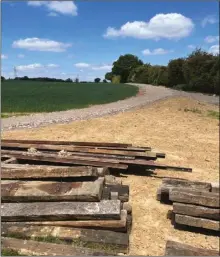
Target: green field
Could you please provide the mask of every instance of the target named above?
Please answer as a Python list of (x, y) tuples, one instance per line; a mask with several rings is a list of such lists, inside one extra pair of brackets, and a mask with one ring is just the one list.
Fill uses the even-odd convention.
[(130, 85), (105, 83), (76, 83), (54, 82), (26, 81), (18, 81), (11, 80), (2, 82), (1, 86), (2, 100), (2, 117), (7, 117), (11, 113), (16, 114), (39, 112), (46, 112), (59, 111), (78, 108), (84, 108), (92, 105), (108, 103), (128, 98), (137, 94), (138, 88)]

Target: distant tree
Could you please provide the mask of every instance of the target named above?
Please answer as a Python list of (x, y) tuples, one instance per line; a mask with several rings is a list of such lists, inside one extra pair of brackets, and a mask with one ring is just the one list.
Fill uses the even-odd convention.
[(103, 79), (103, 83), (108, 83), (106, 79)]
[(111, 81), (112, 81), (113, 74), (111, 73), (113, 72), (109, 72), (105, 74), (105, 79)]
[(121, 82), (124, 83), (128, 82), (128, 78), (130, 73), (132, 70), (133, 69), (144, 64), (143, 63), (137, 56), (131, 54), (127, 54), (119, 57), (119, 59), (113, 63), (112, 74), (115, 75), (119, 75), (121, 78)]
[(5, 81), (5, 77), (1, 76), (1, 81)]
[(21, 79), (24, 80), (29, 80), (28, 76), (25, 76)]
[(169, 86), (172, 87), (177, 86), (175, 85), (185, 84), (186, 82), (184, 77), (183, 68), (183, 67), (185, 60), (186, 59), (180, 58), (176, 59), (174, 59), (169, 62), (168, 65), (168, 70)]
[(99, 78), (95, 78), (94, 81), (96, 83), (98, 83), (102, 80)]
[(74, 82), (77, 83), (79, 83), (79, 79), (77, 77)]
[(73, 82), (72, 79), (69, 78), (64, 81), (68, 82)]

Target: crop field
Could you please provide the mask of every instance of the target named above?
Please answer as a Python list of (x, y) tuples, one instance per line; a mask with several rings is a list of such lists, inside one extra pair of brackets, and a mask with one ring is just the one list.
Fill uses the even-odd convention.
[(26, 81), (14, 81), (12, 80), (3, 82), (1, 86), (2, 100), (2, 117), (10, 116), (10, 113), (17, 114), (39, 112), (47, 112), (68, 110), (69, 109), (84, 108), (92, 105), (103, 104), (125, 99), (135, 95), (138, 93), (138, 88), (134, 86), (122, 84), (100, 83), (76, 83), (54, 82)]

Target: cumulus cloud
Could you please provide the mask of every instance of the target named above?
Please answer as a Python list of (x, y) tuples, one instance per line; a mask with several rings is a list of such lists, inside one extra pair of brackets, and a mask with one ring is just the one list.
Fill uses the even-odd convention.
[(23, 65), (16, 66), (17, 71), (26, 72), (30, 71), (39, 70), (45, 68), (55, 68), (59, 67), (59, 65), (53, 64), (43, 65), (39, 63), (33, 63), (35, 64)]
[(58, 52), (62, 52), (66, 51), (67, 48), (71, 47), (71, 44), (67, 43), (64, 43), (47, 39), (33, 38), (28, 38), (24, 39), (20, 39), (16, 41), (13, 42), (12, 46), (13, 48), (17, 48), (26, 49), (32, 51), (43, 51)]
[(201, 23), (202, 27), (204, 27), (208, 24), (213, 24), (218, 23), (218, 20), (216, 16), (214, 15), (209, 15), (207, 16), (203, 19)]
[(209, 52), (215, 55), (218, 55), (219, 53), (219, 45), (214, 45), (209, 48)]
[(53, 13), (53, 15), (48, 15), (51, 16), (55, 16), (54, 13), (56, 14), (58, 13), (64, 15), (69, 15), (76, 16), (77, 14), (77, 7), (73, 1), (28, 1), (27, 5), (37, 7), (43, 6), (51, 13), (49, 14)]
[(8, 56), (3, 54), (1, 54), (1, 59), (8, 59)]
[(18, 54), (17, 57), (20, 58), (24, 58), (26, 56), (22, 54)]
[(190, 44), (192, 45), (188, 45), (188, 48), (191, 49), (195, 49), (196, 47), (197, 46)]
[(48, 12), (48, 16), (54, 17), (58, 16), (58, 14), (54, 12), (50, 12), (49, 14)]
[(86, 63), (76, 63), (74, 66), (78, 68), (88, 68), (92, 70), (98, 70), (96, 71), (100, 70), (104, 70), (103, 71), (107, 70), (111, 70), (112, 69), (112, 65), (105, 64), (101, 65), (94, 65)]
[(96, 66), (92, 67), (92, 70), (111, 70), (112, 69), (112, 65), (99, 65), (101, 66)]
[(78, 68), (86, 68), (90, 67), (90, 64), (86, 63), (76, 63), (74, 66)]
[(131, 37), (141, 39), (153, 39), (158, 40), (162, 38), (171, 39), (179, 39), (188, 36), (192, 31), (194, 27), (194, 24), (192, 20), (178, 13), (170, 13), (166, 14), (157, 14), (147, 22), (143, 21), (138, 21), (128, 22), (123, 25), (118, 30), (112, 27), (108, 27), (104, 37), (108, 38), (123, 37)]
[(158, 48), (153, 50), (152, 51), (148, 49), (143, 50), (142, 53), (144, 55), (163, 55), (174, 51), (170, 50), (166, 50), (162, 48)]
[(208, 43), (213, 43), (219, 41), (219, 36), (208, 36), (205, 38), (205, 42)]

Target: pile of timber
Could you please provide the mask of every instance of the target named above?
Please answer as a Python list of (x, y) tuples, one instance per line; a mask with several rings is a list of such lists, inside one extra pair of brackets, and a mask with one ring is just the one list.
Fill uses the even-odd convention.
[(124, 254), (128, 253), (129, 247), (129, 235), (132, 221), (131, 214), (131, 208), (128, 203), (129, 199), (129, 187), (122, 184), (121, 180), (109, 174), (109, 169), (105, 167), (75, 166), (58, 166), (15, 163), (13, 159), (11, 163), (2, 161), (1, 166), (1, 198), (2, 202), (1, 207), (1, 242), (3, 251), (12, 250), (22, 255), (61, 255), (65, 256), (76, 255), (111, 255)]
[(180, 242), (171, 241), (167, 241), (166, 245), (165, 254), (163, 255), (168, 256), (219, 256), (219, 251), (212, 250), (203, 248), (199, 248), (191, 246), (191, 245), (179, 243)]
[(153, 170), (158, 169), (166, 169), (189, 172), (192, 172), (192, 168), (176, 167), (165, 165), (155, 161), (159, 158), (165, 158), (165, 153), (157, 153), (152, 151), (151, 147), (138, 147), (131, 144), (109, 143), (85, 142), (57, 141), (22, 140), (1, 140), (1, 151), (2, 161), (7, 162), (30, 163), (45, 164), (47, 163), (59, 165), (78, 165), (98, 167), (106, 167), (117, 170), (119, 172), (125, 172), (130, 168), (135, 168), (135, 170), (141, 168)]
[(173, 224), (176, 225), (184, 226), (184, 228), (197, 228), (201, 230), (200, 232), (207, 230), (212, 231), (220, 231), (220, 207), (219, 190), (219, 186), (215, 185), (213, 188), (211, 183), (198, 182), (176, 179), (164, 179), (161, 186), (158, 190), (157, 195), (157, 200), (167, 203), (168, 202), (173, 204), (173, 208), (172, 212), (168, 214), (172, 220)]

